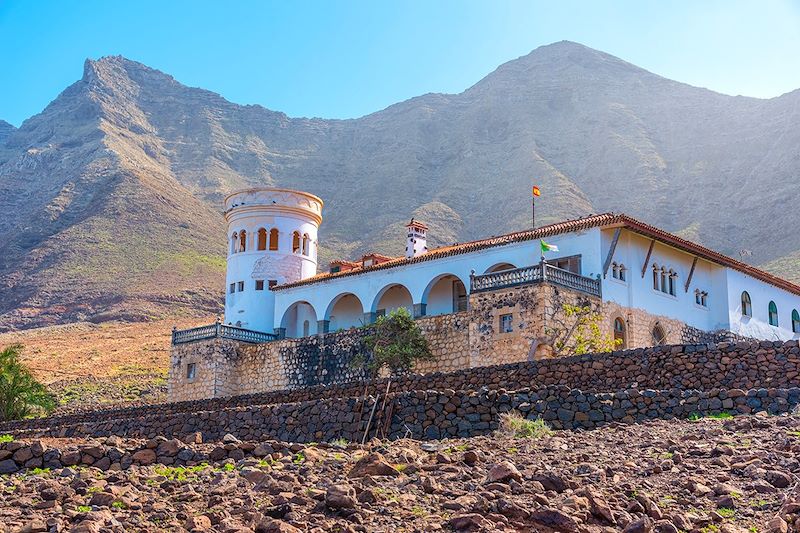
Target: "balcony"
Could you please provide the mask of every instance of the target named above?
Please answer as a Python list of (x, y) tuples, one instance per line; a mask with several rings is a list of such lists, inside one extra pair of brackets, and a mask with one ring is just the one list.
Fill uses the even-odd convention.
[(278, 336), (274, 334), (255, 331), (216, 322), (214, 324), (183, 330), (173, 329), (172, 336), (172, 344), (174, 345), (215, 338), (221, 338), (256, 344), (277, 340)]
[(558, 285), (594, 296), (601, 297), (601, 283), (600, 279), (585, 277), (550, 265), (546, 263), (515, 269), (481, 275), (475, 275), (471, 277), (471, 293), (475, 293), (508, 288), (516, 286), (547, 282)]

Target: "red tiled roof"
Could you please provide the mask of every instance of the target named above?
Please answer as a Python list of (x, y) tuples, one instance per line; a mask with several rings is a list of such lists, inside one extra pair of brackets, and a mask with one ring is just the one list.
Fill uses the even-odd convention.
[(697, 244), (623, 214), (605, 213), (557, 223), (530, 230), (522, 231), (485, 239), (436, 248), (418, 256), (409, 258), (397, 258), (367, 267), (357, 267), (350, 270), (333, 273), (322, 273), (296, 282), (275, 286), (272, 290), (278, 290), (380, 270), (453, 256), (517, 242), (529, 241), (566, 233), (598, 227), (623, 227), (639, 234), (668, 244), (673, 247), (715, 263), (734, 269), (760, 280), (800, 296), (800, 286)]

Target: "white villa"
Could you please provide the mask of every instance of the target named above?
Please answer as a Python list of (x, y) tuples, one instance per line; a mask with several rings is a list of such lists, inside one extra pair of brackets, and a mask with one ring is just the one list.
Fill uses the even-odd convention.
[[(414, 219), (407, 225), (405, 257), (368, 254), (355, 261), (333, 261), (326, 272), (317, 273), (317, 232), (322, 220), (323, 200), (309, 193), (276, 188), (254, 188), (233, 193), (224, 199), (229, 243), (224, 324), (290, 339), (346, 329), (375, 321), (375, 317), (403, 306), (419, 317), (465, 312), (473, 293), (547, 282), (599, 298), (607, 310), (609, 331), (622, 341), (623, 347), (671, 342), (662, 324), (678, 322), (698, 331), (767, 340), (800, 339), (800, 286), (622, 214), (601, 214), (486, 239), (432, 249), (426, 248), (427, 226)], [(497, 326), (502, 334), (520, 326), (513, 310), (500, 316)], [(560, 251), (546, 253), (546, 263), (541, 263), (541, 238)], [(631, 332), (632, 323), (646, 331)]]

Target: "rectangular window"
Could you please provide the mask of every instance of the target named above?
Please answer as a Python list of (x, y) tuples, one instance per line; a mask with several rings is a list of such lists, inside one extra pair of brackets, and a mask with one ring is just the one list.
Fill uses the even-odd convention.
[(278, 284), (277, 280), (269, 280), (268, 283), (268, 288), (272, 289), (274, 287)]
[(244, 290), (244, 281), (239, 281), (237, 285), (239, 286), (237, 288), (238, 292), (243, 292)]
[(231, 283), (229, 289), (230, 294), (232, 294), (234, 293), (236, 289), (236, 285), (235, 283)]
[(509, 333), (513, 331), (513, 314), (502, 314), (499, 319), (500, 323), (500, 333)]
[(255, 283), (255, 290), (258, 291), (263, 291), (264, 289), (264, 280), (256, 280)]
[(188, 363), (186, 369), (186, 378), (189, 380), (193, 380), (196, 376), (196, 363)]

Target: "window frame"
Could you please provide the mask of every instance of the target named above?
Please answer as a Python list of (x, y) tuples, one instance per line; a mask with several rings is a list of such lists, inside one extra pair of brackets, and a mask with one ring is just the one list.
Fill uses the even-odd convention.
[[(514, 330), (513, 325), (514, 320), (513, 317), (513, 313), (504, 313), (499, 315), (498, 319), (499, 329), (501, 334), (513, 333)], [(503, 324), (507, 321), (507, 325)]]
[(779, 327), (779, 315), (777, 306), (773, 299), (768, 303), (768, 319), (769, 325), (775, 327)]
[(187, 363), (185, 376), (187, 381), (194, 381), (197, 376), (197, 366), (196, 362)]
[(255, 280), (255, 290), (258, 291), (263, 291), (265, 286), (264, 284), (264, 280)]
[(792, 317), (792, 332), (795, 333), (800, 333), (800, 313), (797, 309), (793, 309), (791, 317)]
[[(749, 294), (747, 290), (743, 290), (740, 296), (741, 316), (744, 317), (752, 318), (752, 299)], [(745, 302), (745, 296), (747, 300)]]
[(244, 292), (245, 288), (245, 284), (244, 281), (238, 281), (237, 284), (237, 292)]

